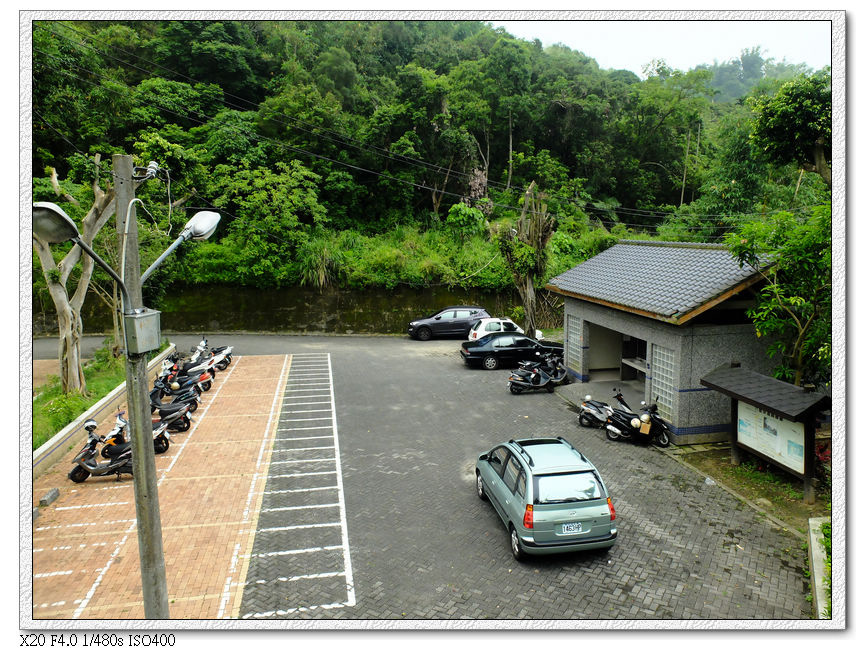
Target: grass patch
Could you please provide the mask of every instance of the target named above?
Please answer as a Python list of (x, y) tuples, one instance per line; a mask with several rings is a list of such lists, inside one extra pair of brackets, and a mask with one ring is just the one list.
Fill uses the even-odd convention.
[(681, 456), (683, 461), (693, 466), (748, 500), (759, 505), (772, 516), (792, 526), (803, 534), (807, 534), (810, 518), (825, 516), (831, 501), (831, 484), (822, 483), (817, 487), (815, 504), (809, 505), (804, 503), (802, 481), (778, 468), (741, 451), (742, 461), (738, 467), (730, 464), (730, 449), (717, 449), (709, 451), (689, 453)]
[(826, 618), (831, 618), (831, 599), (832, 595), (831, 584), (831, 578), (832, 574), (831, 569), (831, 523), (827, 522), (821, 525), (822, 536), (821, 541), (826, 556), (825, 563), (825, 573), (824, 582), (827, 598), (827, 604), (822, 613)]
[[(107, 346), (95, 351), (93, 360), (84, 367), (87, 394), (62, 394), (60, 378), (52, 375), (48, 382), (33, 399), (32, 438), (32, 449), (35, 450), (126, 380), (125, 369), (125, 357), (113, 357)], [(150, 358), (154, 357), (167, 347), (168, 343), (165, 339), (159, 351), (151, 353)]]

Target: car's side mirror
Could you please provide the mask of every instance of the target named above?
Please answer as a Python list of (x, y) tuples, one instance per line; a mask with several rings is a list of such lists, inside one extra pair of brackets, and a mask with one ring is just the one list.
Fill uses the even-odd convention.
[(479, 460), (483, 461), (487, 461), (488, 459), (488, 454), (485, 453), (480, 456), (479, 455)]
[(439, 320), (441, 319), (441, 315), (437, 315), (436, 317), (435, 315), (435, 320)]

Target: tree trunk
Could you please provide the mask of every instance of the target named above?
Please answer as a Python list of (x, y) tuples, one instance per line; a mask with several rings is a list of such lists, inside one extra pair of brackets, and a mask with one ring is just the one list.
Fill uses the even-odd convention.
[(438, 217), (441, 203), (444, 195), (445, 190), (453, 164), (453, 158), (451, 158), (449, 162), (445, 177), (442, 183), (440, 191), (437, 183), (436, 183), (432, 192), (433, 213)]
[[(50, 247), (34, 233), (33, 244), (39, 258), (46, 284), (57, 314), (59, 336), (58, 349), (61, 383), (64, 393), (75, 392), (86, 393), (86, 386), (81, 359), (81, 339), (83, 331), (83, 323), (80, 315), (94, 269), (94, 262), (88, 255), (84, 255), (80, 246), (74, 246), (59, 263), (55, 263)], [(114, 189), (103, 191), (99, 185), (98, 175), (100, 156), (96, 155), (93, 162), (96, 169), (95, 179), (93, 183), (94, 201), (89, 211), (82, 221), (81, 240), (91, 247), (97, 233), (113, 214), (115, 208)], [(67, 285), (72, 271), (81, 260), (81, 273), (74, 291), (71, 296)], [(51, 181), (58, 195), (60, 187), (56, 177)]]
[(513, 163), (512, 152), (513, 154), (513, 146), (512, 113), (509, 109), (509, 142), (508, 165), (508, 172), (506, 190), (510, 189), (512, 173)]
[(526, 335), (534, 338), (536, 329), (537, 317), (537, 305), (536, 294), (534, 286), (534, 274), (529, 274), (525, 279), (525, 283), (521, 291), (525, 314), (524, 328)]
[(831, 169), (826, 160), (825, 153), (825, 141), (821, 136), (815, 144), (814, 152), (815, 166), (816, 171), (821, 177), (830, 189), (832, 184), (831, 173)]

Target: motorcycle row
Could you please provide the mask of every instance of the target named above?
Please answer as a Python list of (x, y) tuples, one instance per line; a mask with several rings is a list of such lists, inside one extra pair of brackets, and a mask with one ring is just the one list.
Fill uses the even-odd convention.
[(579, 424), (586, 427), (604, 428), (608, 439), (613, 441), (620, 440), (653, 443), (660, 447), (667, 447), (670, 443), (670, 426), (658, 413), (657, 401), (649, 406), (642, 400), (639, 414), (633, 411), (627, 403), (619, 389), (614, 388), (614, 398), (624, 408), (616, 408), (604, 402), (592, 399), (591, 395), (586, 395), (580, 406)]
[[(149, 394), (152, 422), (154, 454), (166, 453), (170, 445), (170, 432), (181, 432), (189, 430), (191, 423), (190, 414), (196, 411), (201, 400), (201, 394), (210, 389), (218, 371), (224, 370), (231, 364), (233, 348), (228, 346), (210, 348), (205, 336), (192, 351), (189, 356), (185, 358), (176, 351), (165, 359), (154, 381), (154, 386)], [(116, 475), (119, 481), (122, 474), (132, 475), (132, 447), (124, 410), (115, 415), (115, 427), (104, 436), (94, 433), (99, 424), (94, 419), (86, 420), (84, 427), (88, 434), (88, 440), (73, 460), (74, 465), (67, 477), (74, 482), (81, 483), (91, 476)]]
[[(658, 413), (657, 401), (649, 406), (642, 400), (640, 413), (636, 413), (627, 403), (619, 389), (614, 388), (614, 398), (622, 407), (616, 408), (604, 402), (592, 399), (591, 395), (586, 395), (580, 406), (579, 424), (586, 427), (605, 429), (607, 438), (612, 441), (621, 440), (652, 443), (660, 447), (667, 447), (670, 443), (670, 426)], [(523, 361), (511, 374), (508, 380), (509, 390), (514, 394), (519, 394), (525, 391), (542, 389), (553, 392), (557, 386), (569, 383), (569, 377), (561, 356), (554, 353), (547, 353), (538, 361)]]

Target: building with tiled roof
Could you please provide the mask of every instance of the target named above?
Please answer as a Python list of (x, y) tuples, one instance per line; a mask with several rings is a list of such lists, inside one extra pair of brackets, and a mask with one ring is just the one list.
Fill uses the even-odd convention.
[(735, 362), (761, 373), (770, 373), (772, 365), (766, 354), (766, 342), (758, 339), (745, 311), (754, 304), (754, 292), (760, 289), (761, 275), (746, 265), (742, 268), (723, 245), (713, 244), (623, 240), (603, 252), (550, 280), (546, 288), (564, 297), (566, 364), (578, 381), (591, 381), (595, 375), (643, 382), (646, 402), (658, 401), (659, 412), (672, 423), (675, 443), (725, 439), (730, 422), (729, 405), (718, 395), (699, 383), (702, 376), (723, 364)]

